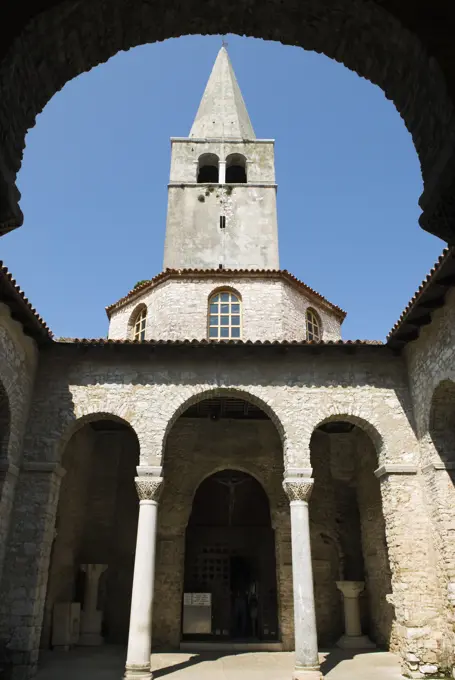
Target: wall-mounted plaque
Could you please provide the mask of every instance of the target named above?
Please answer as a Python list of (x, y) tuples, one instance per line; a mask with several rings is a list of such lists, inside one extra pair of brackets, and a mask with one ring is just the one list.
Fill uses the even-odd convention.
[(192, 606), (196, 606), (209, 607), (211, 606), (211, 593), (192, 593), (192, 600), (191, 602)]
[(211, 605), (212, 597), (211, 593), (184, 593), (183, 600), (183, 634), (211, 634), (212, 619), (212, 614)]

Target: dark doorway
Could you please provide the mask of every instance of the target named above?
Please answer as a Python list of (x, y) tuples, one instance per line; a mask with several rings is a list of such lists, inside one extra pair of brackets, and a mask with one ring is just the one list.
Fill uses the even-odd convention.
[[(239, 471), (225, 470), (211, 476), (202, 483), (196, 493), (186, 535), (184, 591), (183, 639), (244, 640), (278, 640), (276, 571), (274, 534), (271, 524), (268, 499), (261, 485), (250, 475)], [(212, 602), (205, 612), (194, 612), (206, 617), (203, 628), (189, 624), (188, 608), (192, 595), (206, 593), (199, 601)]]

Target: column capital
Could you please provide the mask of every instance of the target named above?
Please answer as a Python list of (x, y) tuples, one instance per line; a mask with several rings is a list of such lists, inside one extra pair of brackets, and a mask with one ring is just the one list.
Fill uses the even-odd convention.
[(337, 588), (341, 591), (344, 596), (349, 598), (354, 597), (358, 597), (364, 589), (365, 585), (365, 581), (336, 581)]
[(80, 564), (80, 569), (84, 572), (89, 576), (95, 577), (100, 577), (103, 572), (107, 570), (108, 566), (107, 564), (93, 563)]
[(137, 492), (140, 501), (145, 500), (150, 500), (158, 502), (162, 490), (163, 478), (154, 476), (143, 476), (141, 477), (135, 477), (135, 483)]
[(284, 479), (283, 484), (283, 488), (290, 502), (295, 501), (303, 501), (308, 502), (312, 492), (314, 484), (314, 479), (307, 477), (302, 478), (294, 477), (289, 477)]

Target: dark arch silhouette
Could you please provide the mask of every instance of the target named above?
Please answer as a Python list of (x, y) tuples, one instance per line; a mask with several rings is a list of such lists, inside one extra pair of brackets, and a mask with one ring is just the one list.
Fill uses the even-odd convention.
[(198, 161), (197, 178), (197, 183), (218, 183), (219, 179), (219, 159), (217, 155), (212, 153), (201, 154)]
[[(11, 25), (6, 18), (0, 25), (0, 33), (4, 38), (0, 52), (3, 58), (0, 64), (0, 119), (4, 121), (0, 152), (0, 230), (5, 232), (20, 225), (23, 220), (15, 178), (21, 164), (26, 133), (51, 97), (71, 79), (105, 61), (118, 52), (138, 45), (187, 34), (223, 34), (230, 33), (274, 40), (316, 51), (337, 60), (380, 87), (394, 103), (412, 136), (421, 165), (425, 186), (423, 205), (428, 206), (423, 222), (426, 229), (443, 237), (453, 232), (452, 216), (437, 201), (442, 196), (443, 202), (450, 194), (450, 181), (455, 181), (454, 159), (455, 137), (454, 110), (449, 88), (454, 60), (446, 56), (443, 64), (428, 53), (427, 45), (432, 43), (432, 54), (437, 55), (441, 40), (445, 40), (441, 53), (447, 55), (448, 44), (438, 27), (451, 25), (451, 14), (440, 12), (440, 23), (436, 25), (430, 0), (406, 12), (397, 1), (390, 12), (377, 3), (358, 0), (339, 0), (336, 6), (326, 0), (295, 4), (284, 0), (272, 0), (268, 11), (263, 13), (261, 3), (251, 5), (242, 0), (233, 0), (228, 7), (215, 2), (209, 8), (198, 0), (190, 0), (179, 7), (179, 12), (169, 12), (165, 5), (117, 0), (72, 3), (45, 0), (32, 11), (25, 9), (25, 4), (17, 3)], [(416, 11), (422, 23), (416, 24)]]
[(244, 156), (240, 154), (234, 153), (226, 157), (226, 183), (247, 183), (247, 175), (246, 160)]

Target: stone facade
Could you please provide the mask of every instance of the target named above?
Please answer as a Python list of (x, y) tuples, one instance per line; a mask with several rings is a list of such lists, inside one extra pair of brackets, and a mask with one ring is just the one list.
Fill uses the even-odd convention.
[(6, 540), (17, 479), (21, 463), (23, 438), (33, 386), (35, 372), (38, 355), (37, 348), (33, 340), (25, 335), (21, 324), (12, 319), (9, 308), (5, 304), (0, 303), (0, 439), (1, 443), (0, 454), (0, 581), (2, 572)]
[(306, 321), (306, 312), (308, 308), (315, 310), (320, 318), (323, 341), (341, 340), (341, 323), (340, 314), (333, 311), (331, 306), (296, 289), (287, 281), (276, 278), (251, 278), (228, 276), (199, 279), (189, 274), (175, 280), (171, 279), (157, 284), (110, 312), (109, 339), (132, 339), (134, 319), (145, 304), (147, 310), (146, 339), (168, 340), (201, 339), (208, 338), (208, 304), (210, 296), (220, 289), (232, 290), (240, 296), (242, 303), (242, 340), (260, 341), (303, 340), (307, 338)]
[[(422, 665), (436, 657), (438, 664), (450, 634), (443, 618), (443, 586), (437, 577), (429, 514), (423, 501), (423, 479), (419, 473), (419, 444), (414, 431), (414, 417), (405, 361), (383, 346), (359, 347), (352, 353), (345, 346), (325, 347), (322, 357), (309, 347), (295, 348), (283, 355), (272, 346), (252, 363), (247, 348), (218, 346), (216, 356), (209, 345), (205, 349), (165, 347), (141, 358), (137, 346), (119, 345), (111, 355), (76, 345), (55, 343), (42, 352), (24, 449), (24, 478), (18, 482), (16, 512), (30, 517), (28, 532), (43, 546), (39, 559), (26, 546), (23, 523), (12, 520), (15, 530), (10, 534), (9, 555), (35, 565), (26, 575), (12, 567), (5, 574), (2, 602), (4, 636), (10, 611), (16, 611), (12, 647), (23, 648), (25, 642), (36, 650), (45, 593), (41, 583), (46, 582), (58, 494), (56, 471), (66, 446), (76, 429), (90, 421), (110, 417), (128, 423), (138, 436), (141, 466), (164, 465), (163, 474), (185, 479), (187, 500), (216, 462), (200, 448), (206, 437), (197, 437), (198, 466), (185, 467), (179, 449), (185, 439), (189, 456), (194, 435), (178, 436), (178, 417), (193, 403), (217, 395), (236, 396), (264, 408), (280, 434), (281, 450), (275, 445), (276, 465), (283, 469), (314, 468), (317, 489), (310, 503), (310, 516), (322, 511), (329, 535), (328, 516), (335, 510), (317, 510), (320, 485), (324, 478), (319, 457), (313, 460), (311, 437), (321, 423), (343, 420), (352, 423), (365, 432), (366, 441), (359, 440), (358, 449), (375, 451), (368, 464), (369, 476), (357, 486), (364, 494), (358, 498), (363, 559), (373, 586), (366, 592), (374, 615), (372, 631), (379, 642), (384, 644), (390, 620), (389, 600), (395, 608), (394, 633), (389, 635), (394, 648), (417, 657)], [(175, 643), (178, 632), (159, 610), (163, 560), (182, 560), (182, 529), (190, 501), (182, 502), (182, 515), (176, 524), (165, 518), (180, 507), (175, 483), (164, 483), (158, 535), (157, 584), (155, 629), (165, 641)], [(331, 568), (329, 577), (322, 563), (330, 553), (339, 554), (336, 540), (331, 547), (323, 546), (313, 527), (315, 583), (321, 633), (332, 639), (337, 632), (326, 623), (333, 614), (339, 622), (340, 610), (334, 591), (324, 586), (324, 580), (338, 574), (340, 563)], [(384, 553), (378, 553), (378, 537), (367, 532), (381, 525), (374, 515), (382, 509), (393, 592), (381, 585), (381, 569), (388, 563)], [(163, 571), (176, 609), (181, 581), (178, 568), (170, 580), (169, 570)], [(20, 623), (21, 617), (30, 622), (30, 613), (21, 613), (25, 596), (36, 619), (29, 631), (37, 631), (30, 640)], [(277, 541), (277, 563), (289, 574), (289, 548)], [(282, 471), (273, 476), (276, 491), (269, 491), (271, 504), (284, 502), (280, 489)], [(381, 499), (368, 488), (377, 481), (371, 477), (374, 466), (387, 471), (380, 478)], [(284, 615), (281, 620), (283, 640), (290, 645), (292, 625)], [(353, 495), (342, 496), (338, 512), (349, 516)], [(281, 602), (290, 605), (291, 594), (283, 576)], [(226, 451), (219, 460), (219, 466), (235, 465)], [(253, 471), (255, 464), (250, 454), (240, 468)], [(336, 478), (352, 474), (337, 462)], [(36, 505), (37, 492), (42, 489), (43, 501)], [(354, 558), (360, 547), (349, 548)], [(30, 495), (32, 479), (37, 489)], [(283, 522), (289, 515), (282, 509)], [(344, 563), (349, 550), (344, 547)], [(412, 560), (412, 571), (405, 567)], [(158, 547), (164, 539), (166, 549)]]

